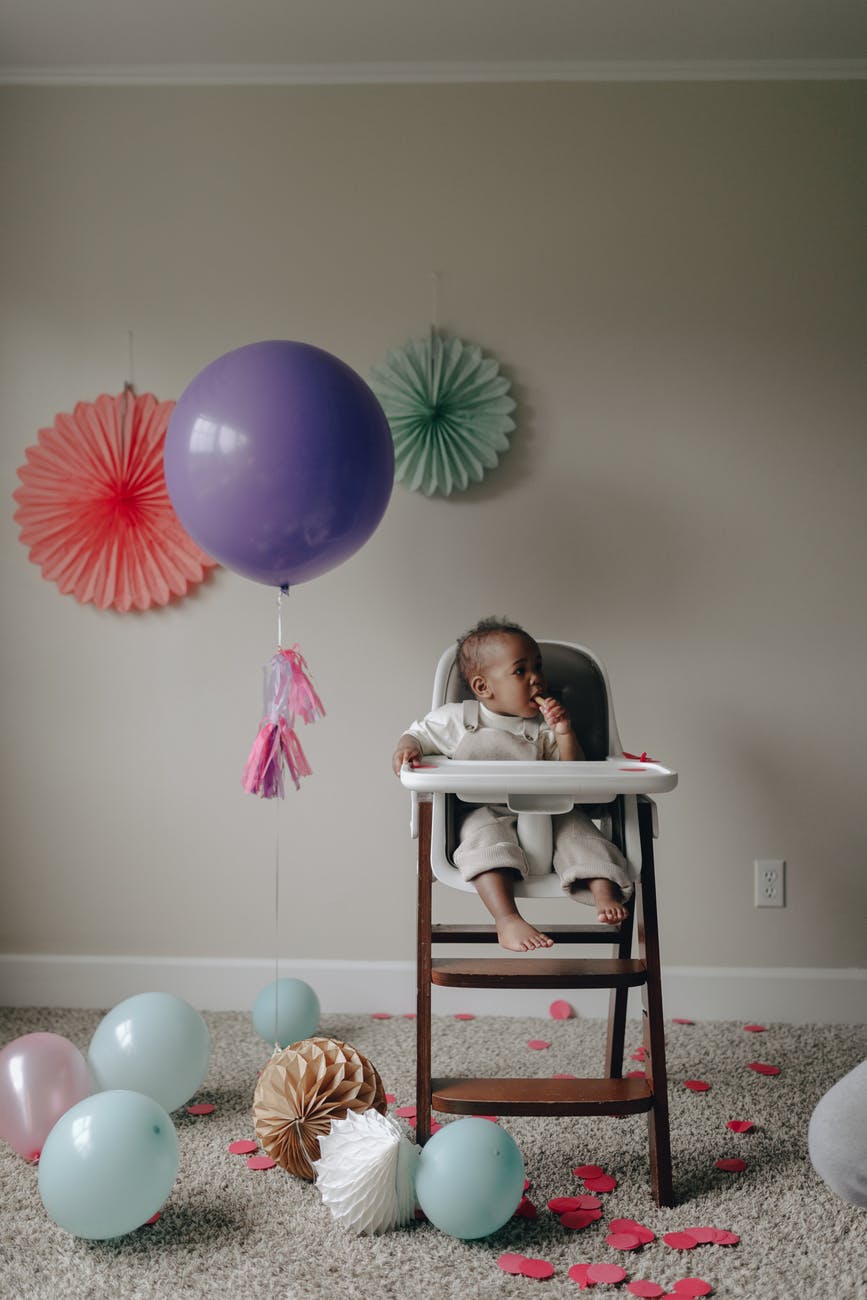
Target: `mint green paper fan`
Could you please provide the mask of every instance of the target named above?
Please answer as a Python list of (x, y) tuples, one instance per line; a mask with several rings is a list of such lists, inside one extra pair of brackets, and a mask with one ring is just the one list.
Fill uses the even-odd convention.
[(511, 415), (516, 403), (509, 395), (510, 384), (493, 359), (483, 357), (481, 349), (453, 337), (433, 336), (409, 341), (401, 348), (390, 349), (383, 364), (372, 368), (372, 386), (390, 425), (395, 451), (395, 478), (412, 490), (421, 490), (427, 496), (466, 489), (470, 482), (480, 482), (486, 471), (498, 465), (500, 455), (509, 449), (509, 435), (516, 427)]

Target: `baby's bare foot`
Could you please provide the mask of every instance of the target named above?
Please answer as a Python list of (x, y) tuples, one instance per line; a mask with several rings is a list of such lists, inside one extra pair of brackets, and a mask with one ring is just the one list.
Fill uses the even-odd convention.
[(508, 950), (517, 952), (528, 951), (543, 947), (549, 947), (553, 945), (553, 939), (539, 931), (525, 920), (517, 912), (497, 921), (496, 926), (500, 945)]
[(617, 925), (627, 918), (627, 908), (621, 900), (619, 890), (609, 879), (601, 878), (588, 880), (587, 885), (593, 897), (598, 909), (597, 917), (600, 924)]

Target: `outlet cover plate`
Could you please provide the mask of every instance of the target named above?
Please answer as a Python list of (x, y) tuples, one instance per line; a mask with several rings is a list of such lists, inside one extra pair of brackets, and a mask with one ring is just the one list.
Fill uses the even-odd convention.
[(785, 907), (785, 872), (786, 864), (784, 860), (754, 860), (754, 903), (756, 907)]

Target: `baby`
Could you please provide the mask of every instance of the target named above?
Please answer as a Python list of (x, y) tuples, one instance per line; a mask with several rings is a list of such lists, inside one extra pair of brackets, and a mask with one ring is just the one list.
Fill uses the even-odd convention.
[[(452, 703), (441, 706), (411, 725), (395, 747), (392, 762), (396, 775), (404, 763), (415, 764), (428, 752), (458, 759), (543, 760), (583, 761), (584, 754), (565, 708), (547, 693), (539, 646), (519, 625), (488, 617), (458, 640), (458, 667), (477, 704)], [(464, 879), (472, 882), (494, 920), (501, 946), (517, 952), (552, 946), (553, 940), (525, 920), (516, 909), (513, 882), (528, 875), (528, 864), (517, 837), (516, 816), (503, 805), (459, 805), (464, 811), (453, 861)], [(554, 865), (566, 892), (596, 906), (599, 922), (615, 926), (628, 915), (624, 902), (633, 892), (625, 859), (582, 810), (575, 808), (553, 819)]]

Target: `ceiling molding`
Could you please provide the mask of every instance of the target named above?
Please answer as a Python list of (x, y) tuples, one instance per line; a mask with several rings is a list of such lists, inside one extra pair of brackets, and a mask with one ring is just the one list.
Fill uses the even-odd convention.
[(57, 86), (167, 86), (433, 84), (561, 82), (812, 81), (867, 80), (867, 59), (806, 60), (676, 61), (596, 61), (470, 63), (464, 62), (442, 63), (410, 62), (402, 63), (256, 64), (190, 64), (41, 67), (0, 67), (0, 85)]

